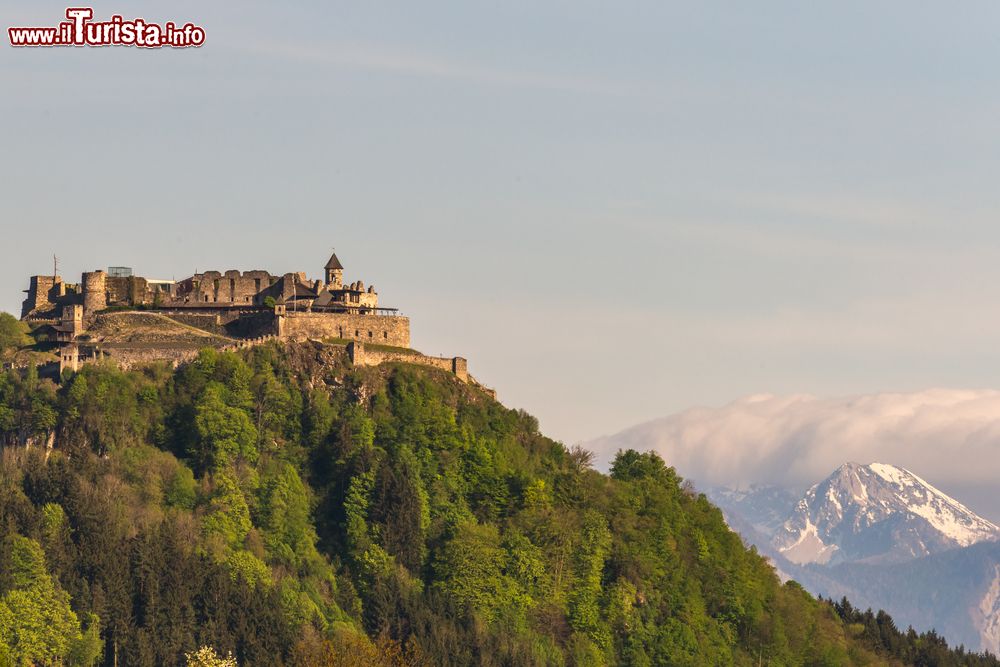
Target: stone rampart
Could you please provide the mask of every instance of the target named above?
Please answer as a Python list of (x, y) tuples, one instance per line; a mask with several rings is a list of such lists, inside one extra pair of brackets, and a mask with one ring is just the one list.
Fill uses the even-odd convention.
[(467, 370), (467, 360), (461, 357), (444, 358), (427, 356), (414, 351), (404, 350), (389, 350), (376, 346), (366, 345), (362, 342), (353, 342), (348, 345), (348, 352), (353, 365), (360, 366), (374, 366), (383, 363), (408, 363), (436, 368), (453, 374), (463, 382), (470, 382), (470, 377)]
[(336, 338), (406, 348), (410, 346), (409, 318), (404, 317), (367, 314), (294, 312), (288, 309), (284, 316), (280, 318), (282, 335), (291, 338), (309, 338), (313, 339)]
[[(204, 346), (192, 347), (150, 347), (146, 348), (132, 347), (123, 347), (104, 350), (107, 358), (123, 370), (127, 370), (158, 362), (165, 362), (175, 367), (193, 360), (197, 357), (199, 352)], [(81, 364), (96, 361), (99, 357), (80, 361)]]

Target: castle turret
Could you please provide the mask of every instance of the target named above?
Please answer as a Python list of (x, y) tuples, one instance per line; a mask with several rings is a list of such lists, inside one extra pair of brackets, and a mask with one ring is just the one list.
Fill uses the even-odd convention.
[(343, 286), (343, 267), (335, 253), (331, 256), (325, 267), (325, 281), (328, 287), (335, 289), (341, 289)]
[(87, 272), (83, 273), (83, 285), (84, 317), (89, 318), (99, 311), (104, 310), (107, 306), (107, 274), (101, 270), (91, 272)]

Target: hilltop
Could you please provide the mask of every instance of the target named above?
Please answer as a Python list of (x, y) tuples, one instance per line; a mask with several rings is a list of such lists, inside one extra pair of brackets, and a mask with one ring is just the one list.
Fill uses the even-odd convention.
[(352, 364), (361, 366), (400, 361), (449, 371), (461, 380), (481, 387), (468, 371), (468, 361), (462, 357), (431, 357), (410, 348), (410, 321), (395, 308), (380, 305), (375, 287), (361, 280), (345, 283), (343, 265), (334, 253), (323, 267), (323, 279), (310, 280), (304, 271), (275, 274), (261, 270), (200, 271), (180, 281), (158, 280), (135, 275), (130, 267), (119, 266), (82, 273), (80, 283), (68, 283), (56, 274), (31, 276), (21, 312), (21, 324), (29, 330), (34, 345), (10, 359), (3, 359), (5, 369), (35, 367), (40, 376), (60, 379), (66, 370), (75, 372), (88, 363), (111, 362), (124, 370), (160, 361), (176, 366), (192, 362), (204, 347), (220, 350), (245, 349), (274, 340), (322, 343), (343, 347)]

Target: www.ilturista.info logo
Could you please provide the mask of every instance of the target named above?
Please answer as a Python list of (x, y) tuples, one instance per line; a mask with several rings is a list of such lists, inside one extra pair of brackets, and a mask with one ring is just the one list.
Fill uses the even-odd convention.
[(147, 22), (141, 18), (126, 20), (121, 15), (113, 15), (109, 21), (92, 21), (94, 13), (92, 8), (86, 7), (67, 8), (65, 13), (67, 20), (54, 27), (9, 27), (8, 32), (11, 45), (17, 47), (96, 46), (132, 46), (148, 48), (171, 47), (175, 48), (200, 47), (205, 41), (205, 29), (189, 22), (180, 27), (171, 21), (162, 25)]

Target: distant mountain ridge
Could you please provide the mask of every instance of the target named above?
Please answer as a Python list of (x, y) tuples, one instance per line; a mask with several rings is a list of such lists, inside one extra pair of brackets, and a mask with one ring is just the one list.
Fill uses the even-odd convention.
[(813, 486), (797, 504), (789, 517), (774, 534), (772, 544), (781, 555), (795, 564), (854, 562), (899, 562), (981, 542), (1000, 540), (1000, 528), (906, 469), (883, 463), (862, 464), (848, 462), (823, 481)]
[(715, 504), (724, 509), (737, 508), (740, 519), (756, 532), (766, 535), (773, 535), (785, 522), (789, 517), (789, 512), (803, 495), (802, 491), (774, 486), (755, 484), (745, 488), (733, 489), (722, 487), (715, 487), (708, 490), (707, 494)]
[(797, 581), (813, 594), (835, 599), (846, 597), (858, 608), (886, 609), (900, 628), (911, 626), (923, 632), (932, 628), (952, 641), (971, 649), (1000, 653), (1000, 542), (985, 541), (967, 547), (954, 549), (903, 562), (859, 562), (825, 566), (813, 564), (798, 566), (786, 562), (779, 568), (782, 574)]

